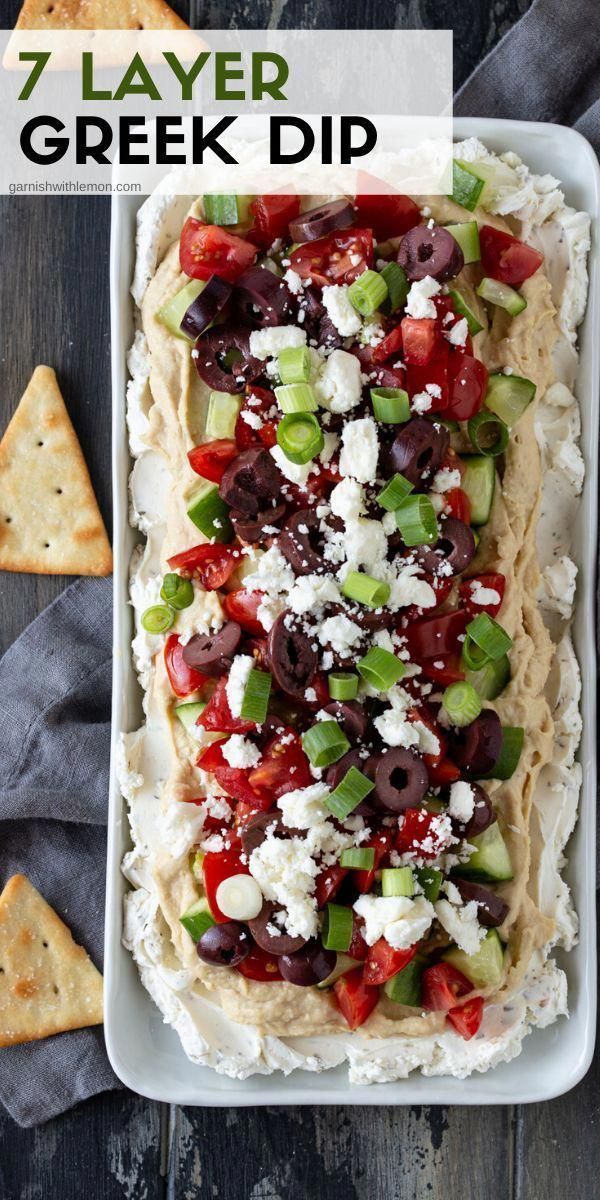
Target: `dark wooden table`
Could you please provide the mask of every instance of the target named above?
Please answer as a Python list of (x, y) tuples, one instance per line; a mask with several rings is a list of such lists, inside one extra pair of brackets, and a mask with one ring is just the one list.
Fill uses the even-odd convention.
[[(590, 1200), (599, 1194), (600, 1070), (597, 1061), (585, 1080), (569, 1095), (543, 1105), (482, 1108), (298, 1108), (243, 1110), (180, 1109), (147, 1101), (125, 1092), (103, 1095), (36, 1130), (20, 1130), (0, 1109), (0, 1200), (193, 1200), (409, 1200), (429, 1196), (443, 1200)], [(99, 198), (1, 198), (0, 203), (0, 330), (0, 425), (4, 427), (36, 363), (54, 365), (86, 455), (103, 512), (110, 523), (110, 414), (108, 265), (109, 201)], [(196, 27), (250, 26), (263, 27), (453, 27), (455, 32), (455, 75), (457, 85), (529, 5), (529, 0), (403, 0), (395, 5), (383, 0), (313, 0), (255, 0), (255, 4), (184, 0), (173, 6)], [(0, 651), (66, 584), (63, 578), (0, 575)], [(3, 25), (11, 26), (20, 7), (19, 0), (2, 0)]]

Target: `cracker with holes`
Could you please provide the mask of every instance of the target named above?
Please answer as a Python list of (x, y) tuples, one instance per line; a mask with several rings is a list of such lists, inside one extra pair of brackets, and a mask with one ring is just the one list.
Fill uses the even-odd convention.
[(0, 443), (0, 570), (49, 574), (108, 575), (112, 569), (112, 556), (110, 546), (82, 452), (59, 389), (54, 371), (47, 366), (38, 366)]
[(163, 0), (25, 0), (16, 24), (16, 29), (64, 29), (81, 30), (90, 29), (153, 30), (169, 29), (176, 30), (189, 28)]
[(0, 897), (0, 1047), (37, 1040), (65, 1031), (99, 1024), (103, 1022), (102, 977), (83, 948), (75, 943), (68, 928), (25, 876), (15, 875), (7, 883)]

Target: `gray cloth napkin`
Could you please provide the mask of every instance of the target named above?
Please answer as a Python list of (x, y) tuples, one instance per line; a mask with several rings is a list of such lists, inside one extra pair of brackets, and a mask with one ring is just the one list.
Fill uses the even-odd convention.
[[(23, 634), (0, 662), (0, 710), (3, 720), (0, 759), (1, 882), (17, 871), (26, 872), (65, 920), (100, 968), (102, 953), (106, 810), (108, 785), (111, 653), (111, 593), (109, 580), (80, 580), (68, 588)], [(457, 93), (456, 114), (552, 121), (574, 125), (598, 147), (600, 143), (600, 0), (579, 0), (575, 7), (560, 0), (536, 0), (527, 14), (509, 33)], [(106, 1059), (101, 1030), (84, 1030), (0, 1052), (0, 1098), (21, 1125), (35, 1125), (100, 1091), (120, 1086)]]

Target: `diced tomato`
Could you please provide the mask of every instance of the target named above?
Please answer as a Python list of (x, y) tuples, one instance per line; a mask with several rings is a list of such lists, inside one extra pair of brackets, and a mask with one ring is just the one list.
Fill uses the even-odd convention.
[(216, 590), (223, 586), (234, 570), (240, 557), (240, 552), (234, 548), (218, 543), (203, 543), (171, 557), (168, 561), (172, 570), (180, 571), (184, 576), (198, 578), (205, 590), (210, 591)]
[(216, 901), (216, 893), (221, 882), (225, 879), (237, 874), (250, 874), (248, 866), (241, 861), (241, 846), (233, 846), (218, 852), (207, 852), (204, 857), (202, 868), (203, 872), (204, 887), (211, 912), (216, 922), (224, 922), (230, 919), (220, 911)]
[(347, 952), (349, 956), (364, 962), (369, 954), (369, 948), (363, 936), (363, 920), (353, 913), (353, 925), (351, 942)]
[(227, 232), (218, 225), (208, 225), (193, 217), (189, 217), (184, 224), (180, 240), (180, 263), (182, 271), (189, 277), (208, 280), (213, 273), (230, 282), (234, 282), (254, 260), (256, 253), (256, 247), (241, 238)]
[(198, 671), (188, 666), (183, 659), (183, 649), (177, 634), (170, 634), (165, 644), (164, 655), (165, 665), (171, 688), (178, 697), (185, 697), (199, 689), (207, 682), (207, 678)]
[(309, 786), (312, 782), (309, 761), (303, 749), (300, 736), (290, 728), (285, 727), (276, 733), (264, 748), (262, 761), (250, 771), (249, 780), (253, 788), (262, 791), (266, 791), (276, 799), (288, 791)]
[(188, 452), (188, 459), (193, 470), (204, 478), (212, 482), (220, 483), (225, 470), (237, 455), (239, 451), (235, 441), (228, 439), (217, 439), (211, 442), (200, 445)]
[(372, 358), (374, 363), (379, 364), (383, 363), (393, 355), (397, 355), (401, 353), (403, 344), (402, 326), (398, 324), (388, 332), (384, 338), (373, 348), (373, 353)]
[(314, 284), (321, 287), (334, 283), (351, 283), (369, 267), (373, 266), (373, 236), (370, 228), (350, 228), (301, 245), (290, 256), (291, 268), (299, 274), (301, 278), (311, 278)]
[[(500, 610), (504, 594), (506, 582), (505, 576), (500, 573), (486, 573), (463, 581), (459, 587), (460, 600), (470, 617), (474, 617), (478, 614), (484, 612), (494, 618)], [(500, 599), (483, 604), (475, 603), (472, 597), (474, 584), (478, 587), (496, 592)]]
[(368, 346), (353, 346), (350, 352), (359, 359), (362, 369), (369, 377), (370, 386), (376, 386), (394, 388), (405, 388), (405, 367), (396, 367), (388, 363), (382, 365), (377, 363), (374, 358), (376, 347)]
[(425, 1009), (435, 1011), (448, 1012), (456, 1007), (456, 1001), (466, 995), (473, 990), (473, 985), (463, 974), (450, 964), (441, 962), (424, 970), (421, 981), (422, 985), (422, 1004)]
[(348, 869), (335, 864), (322, 870), (316, 878), (315, 885), (315, 896), (318, 910), (323, 909), (328, 902), (336, 895), (344, 879), (348, 874)]
[(429, 711), (423, 707), (416, 707), (410, 709), (407, 714), (407, 719), (410, 723), (414, 724), (418, 722), (425, 726), (430, 733), (437, 739), (438, 745), (438, 749), (436, 753), (423, 754), (423, 759), (427, 767), (439, 765), (446, 753), (447, 749), (447, 740)]
[(460, 653), (459, 637), (465, 633), (468, 617), (462, 609), (454, 612), (429, 618), (425, 618), (413, 623), (406, 631), (410, 653), (419, 663), (423, 660), (432, 659), (438, 660), (449, 654)]
[(429, 584), (435, 594), (436, 601), (434, 606), (424, 609), (412, 604), (402, 611), (401, 615), (402, 621), (398, 631), (404, 635), (407, 627), (405, 621), (411, 623), (425, 615), (431, 615), (442, 605), (451, 593), (454, 582), (452, 577), (432, 575), (428, 572), (424, 572), (425, 581)]
[(483, 404), (488, 382), (489, 374), (485, 365), (478, 359), (467, 354), (459, 355), (453, 354), (450, 360), (450, 373), (451, 377), (448, 410), (449, 417), (459, 421), (468, 420), (479, 412)]
[(538, 270), (543, 261), (543, 254), (513, 236), (498, 230), (491, 226), (485, 225), (479, 229), (482, 267), (486, 275), (513, 287), (518, 287)]
[(471, 517), (471, 508), (469, 499), (466, 493), (460, 488), (453, 488), (444, 494), (444, 499), (446, 511), (454, 517), (469, 525)]
[(212, 744), (201, 752), (197, 759), (197, 765), (202, 769), (214, 775), (218, 783), (231, 798), (237, 801), (242, 801), (257, 811), (267, 811), (275, 801), (273, 796), (258, 789), (253, 788), (248, 780), (248, 769), (231, 767), (222, 753), (228, 739), (220, 741)]
[(261, 982), (275, 982), (281, 980), (277, 956), (270, 954), (256, 944), (247, 956), (235, 968), (246, 978)]
[(247, 236), (249, 240), (262, 249), (267, 250), (277, 238), (287, 239), (289, 235), (289, 222), (299, 215), (300, 209), (300, 199), (297, 195), (289, 194), (257, 195), (250, 205), (250, 213), (253, 218), (253, 224)]
[[(358, 220), (361, 224), (372, 228), (375, 238), (379, 241), (401, 236), (411, 228), (421, 223), (422, 218), (418, 206), (411, 198), (386, 188), (385, 192), (378, 194), (360, 191), (361, 187), (368, 186), (369, 175), (360, 171), (358, 179), (359, 194), (356, 195), (354, 204)], [(387, 187), (384, 183), (378, 180), (378, 187)]]
[(363, 969), (360, 967), (339, 978), (333, 985), (333, 991), (338, 1005), (350, 1029), (354, 1030), (363, 1024), (375, 1007), (379, 998), (379, 989), (365, 984), (362, 979)]
[(483, 1015), (484, 1001), (483, 997), (479, 996), (467, 1001), (463, 1004), (452, 1009), (447, 1013), (447, 1018), (461, 1036), (466, 1040), (470, 1040), (477, 1032), (481, 1024)]
[(436, 390), (431, 396), (431, 406), (428, 413), (440, 413), (446, 410), (449, 400), (449, 375), (448, 371), (451, 354), (448, 343), (443, 338), (436, 341), (432, 359), (426, 366), (414, 365), (407, 365), (406, 372), (406, 387), (410, 397), (426, 390), (428, 385), (433, 385)]
[(261, 592), (250, 591), (243, 588), (222, 595), (222, 603), (226, 616), (239, 624), (242, 629), (246, 632), (259, 635), (264, 634), (265, 630), (262, 622), (258, 619), (257, 611), (265, 595)]
[(457, 652), (452, 654), (442, 655), (435, 659), (428, 659), (421, 662), (421, 672), (425, 679), (445, 687), (451, 683), (463, 680), (465, 676), (461, 666), (460, 654)]
[(434, 354), (438, 337), (436, 322), (434, 318), (425, 318), (417, 319), (407, 316), (402, 319), (401, 326), (404, 360), (407, 365), (424, 366), (430, 362)]
[[(461, 774), (460, 770), (449, 758), (445, 757), (439, 763), (427, 764), (429, 782), (432, 787), (440, 787), (447, 786), (459, 780)], [(424, 755), (424, 760), (428, 757)], [(457, 680), (451, 680), (452, 683)]]
[(226, 677), (218, 680), (215, 690), (196, 723), (211, 732), (234, 733), (246, 733), (254, 729), (255, 723), (236, 717), (231, 714), (226, 692)]
[(374, 867), (369, 870), (352, 869), (352, 879), (355, 887), (363, 894), (370, 892), (375, 878), (375, 874), (392, 848), (394, 836), (392, 829), (384, 828), (361, 845), (375, 849), (375, 856)]
[[(235, 441), (239, 451), (245, 450), (257, 445), (264, 445), (269, 449), (276, 444), (276, 431), (277, 423), (276, 414), (278, 410), (276, 398), (272, 391), (253, 385), (248, 385), (246, 389), (246, 395), (241, 409), (237, 419), (234, 433)], [(253, 429), (244, 418), (243, 413), (252, 413), (259, 417), (262, 423), (259, 429)]]
[(286, 500), (291, 510), (298, 510), (308, 508), (318, 499), (327, 498), (333, 488), (340, 480), (339, 470), (336, 462), (332, 462), (325, 466), (319, 465), (316, 471), (311, 472), (305, 484), (301, 486), (290, 482), (286, 483)]
[(438, 831), (439, 814), (431, 813), (423, 808), (413, 808), (405, 810), (401, 817), (402, 823), (396, 836), (396, 849), (403, 854), (410, 854), (427, 859), (435, 859), (447, 846), (447, 839), (441, 838)]
[(363, 982), (368, 985), (382, 985), (410, 962), (416, 953), (417, 945), (404, 949), (394, 949), (383, 936), (373, 945), (369, 949), (363, 972)]

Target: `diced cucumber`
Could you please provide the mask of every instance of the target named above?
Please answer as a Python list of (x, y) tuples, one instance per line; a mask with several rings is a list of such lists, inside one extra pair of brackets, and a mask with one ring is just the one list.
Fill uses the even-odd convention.
[(268, 270), (273, 274), (281, 278), (283, 275), (283, 270), (275, 260), (267, 255), (258, 258), (256, 265), (264, 269)]
[(482, 832), (469, 839), (469, 844), (475, 847), (475, 851), (470, 857), (467, 863), (462, 864), (456, 869), (456, 873), (462, 877), (484, 882), (507, 881), (513, 879), (513, 872), (510, 857), (498, 823), (495, 822)]
[(418, 881), (422, 889), (425, 898), (432, 903), (435, 903), (439, 896), (443, 875), (441, 871), (430, 867), (423, 867), (416, 870)]
[(196, 726), (197, 719), (201, 714), (205, 707), (205, 703), (201, 702), (185, 702), (174, 707), (174, 712), (185, 729), (188, 733), (192, 733)]
[(214, 538), (219, 542), (228, 542), (232, 540), (233, 530), (229, 517), (229, 511), (228, 507), (219, 495), (217, 485), (206, 480), (194, 493), (189, 502), (187, 512), (189, 518), (208, 539)]
[(475, 688), (482, 700), (494, 700), (504, 689), (510, 680), (511, 675), (509, 659), (505, 654), (500, 659), (486, 663), (480, 670), (465, 670), (465, 679)]
[(506, 284), (488, 277), (484, 277), (476, 290), (479, 296), (483, 299), (506, 310), (512, 316), (516, 316), (527, 307), (527, 301), (519, 292)]
[(208, 902), (206, 897), (202, 897), (191, 905), (179, 918), (181, 923), (196, 943), (207, 930), (216, 922), (210, 912)]
[(500, 374), (490, 375), (484, 402), (487, 408), (501, 418), (510, 429), (515, 425), (535, 396), (536, 386), (531, 380), (514, 375)]
[(445, 812), (447, 807), (439, 797), (430, 793), (425, 796), (423, 803), (423, 807), (430, 813), (440, 814)]
[(390, 262), (381, 270), (381, 275), (385, 282), (388, 289), (388, 296), (381, 306), (382, 310), (386, 313), (392, 313), (404, 306), (410, 286), (404, 269), (395, 262)]
[(232, 226), (241, 223), (247, 218), (249, 197), (244, 197), (233, 194), (210, 194), (202, 196), (204, 215), (207, 223), (225, 226)]
[(468, 955), (457, 947), (453, 947), (444, 953), (443, 959), (457, 969), (469, 979), (476, 988), (492, 987), (498, 985), (502, 980), (504, 968), (504, 948), (496, 929), (489, 929), (476, 954)]
[(396, 1003), (413, 1007), (419, 1006), (421, 999), (421, 978), (424, 967), (424, 963), (416, 956), (401, 970), (384, 984), (384, 991), (387, 997)]
[(471, 509), (471, 524), (477, 526), (485, 524), (489, 518), (492, 506), (494, 495), (496, 475), (494, 459), (483, 455), (463, 455), (463, 462), (466, 468), (461, 483), (461, 487), (468, 497)]
[(436, 421), (440, 424), (444, 426), (450, 433), (455, 433), (459, 432), (460, 428), (459, 423), (452, 419), (445, 419), (440, 416), (438, 417), (436, 414)]
[(452, 192), (450, 197), (454, 202), (471, 211), (477, 207), (484, 185), (483, 181), (473, 171), (470, 164), (465, 164), (457, 160), (453, 160)]
[(504, 726), (502, 730), (502, 744), (500, 756), (493, 769), (485, 778), (505, 780), (511, 778), (519, 763), (524, 741), (524, 729), (520, 727), (512, 727)]
[(194, 878), (199, 885), (203, 886), (204, 882), (203, 870), (203, 866), (205, 855), (204, 851), (196, 851), (190, 855), (190, 869)]
[(476, 221), (468, 221), (460, 223), (447, 225), (446, 228), (458, 243), (462, 251), (465, 265), (475, 262), (480, 260), (481, 255), (478, 225)]
[(184, 316), (189, 307), (206, 285), (206, 281), (192, 279), (157, 311), (157, 318), (173, 335), (188, 342), (195, 340), (183, 332), (180, 327)]
[(476, 316), (469, 307), (460, 292), (455, 289), (451, 289), (449, 293), (454, 305), (456, 312), (466, 319), (470, 335), (474, 336), (484, 328)]
[(206, 434), (208, 439), (233, 439), (237, 420), (242, 404), (241, 398), (230, 393), (215, 391), (210, 392), (206, 422)]
[(331, 973), (323, 980), (317, 984), (317, 988), (324, 989), (332, 986), (335, 981), (352, 970), (361, 966), (361, 962), (345, 953), (337, 952), (336, 963)]
[[(482, 207), (491, 209), (491, 207), (502, 191), (508, 187), (513, 187), (519, 182), (514, 170), (506, 164), (501, 162), (487, 163), (479, 161), (473, 162), (467, 162), (459, 159), (454, 162), (466, 176), (472, 176), (481, 182), (482, 186), (477, 195), (475, 203), (466, 203), (460, 200), (456, 201), (472, 211), (478, 202)], [(465, 192), (468, 198), (472, 198), (475, 186), (461, 175), (459, 185), (461, 191)]]

